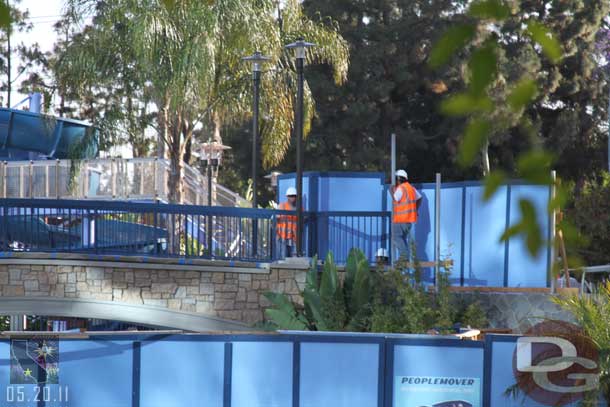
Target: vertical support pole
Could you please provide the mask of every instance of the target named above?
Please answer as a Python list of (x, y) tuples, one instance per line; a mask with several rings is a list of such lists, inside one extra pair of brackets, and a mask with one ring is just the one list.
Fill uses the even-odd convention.
[[(550, 234), (549, 239), (548, 258), (547, 262), (548, 266), (548, 277), (550, 284), (551, 293), (556, 293), (556, 280), (553, 272), (554, 268), (554, 264), (557, 258), (556, 253), (556, 230), (557, 210), (553, 209), (549, 215), (550, 216), (549, 223)], [(550, 200), (554, 201), (557, 195), (556, 186), (556, 172), (554, 169), (551, 174), (552, 183), (550, 189)]]
[[(258, 158), (258, 128), (259, 106), (259, 102), (260, 78), (261, 74), (260, 70), (254, 69), (253, 74), (253, 90), (254, 94), (253, 109), (253, 118), (252, 129), (253, 135), (252, 146), (253, 150), (252, 161), (252, 190), (253, 194), (252, 199), (252, 208), (257, 209), (257, 180)], [(258, 246), (258, 222), (256, 218), (253, 218), (252, 239), (253, 257), (256, 258)]]
[(135, 166), (139, 163), (140, 171), (140, 185), (139, 192), (140, 198), (143, 198), (144, 194), (144, 179), (145, 181), (144, 172), (144, 162), (139, 161), (139, 162), (134, 162), (134, 172), (135, 170)]
[[(391, 166), (390, 183), (390, 187), (395, 184), (396, 162), (396, 134), (392, 132), (391, 137)], [(394, 265), (394, 255), (395, 249), (392, 243), (392, 225), (394, 214), (394, 203), (393, 197), (390, 197), (391, 209), (391, 215), (389, 223), (389, 232), (388, 234), (390, 243), (388, 253), (390, 264)], [(388, 197), (384, 196), (384, 201)], [(391, 194), (391, 187), (390, 192)]]
[[(211, 146), (212, 140), (210, 136), (209, 142), (209, 146), (210, 150), (208, 158), (207, 173), (208, 203), (208, 207), (212, 207), (212, 144)], [(208, 247), (210, 258), (213, 258), (213, 244), (212, 221), (212, 217), (208, 209), (207, 220), (207, 239)]]
[(88, 160), (84, 160), (83, 165), (83, 167), (81, 171), (85, 171), (83, 173), (83, 198), (86, 199), (88, 198), (89, 184), (89, 165)]
[(302, 256), (303, 242), (303, 187), (302, 183), (303, 173), (303, 110), (304, 84), (304, 58), (296, 57), (297, 77), (297, 101), (295, 122), (296, 149), (297, 159), (297, 177), (296, 181), (297, 193), (297, 243), (296, 241), (297, 256)]
[(61, 195), (60, 190), (60, 184), (59, 180), (60, 178), (60, 160), (58, 159), (56, 160), (55, 171), (55, 188), (56, 198), (60, 200)]
[(396, 134), (392, 132), (391, 137), (391, 173), (390, 175), (391, 183), (393, 183), (396, 171)]
[(124, 192), (120, 194), (120, 198), (124, 198), (128, 199), (130, 198), (129, 179), (129, 167), (131, 163), (131, 159), (119, 159), (119, 167), (118, 171), (122, 172), (118, 174), (120, 180), (124, 180), (123, 184), (124, 186), (120, 189)]
[(33, 198), (33, 160), (30, 160), (28, 168), (28, 176), (29, 180), (28, 187), (28, 196), (30, 199)]
[(49, 181), (49, 166), (46, 162), (45, 164), (45, 198), (50, 198)]
[(111, 171), (111, 189), (112, 199), (115, 199), (116, 195), (116, 179), (115, 164), (115, 160), (116, 159), (112, 158), (110, 167)]
[(435, 273), (435, 288), (438, 292), (438, 286), (440, 274), (440, 234), (441, 230), (440, 226), (441, 218), (441, 174), (436, 172), (435, 189), (435, 219), (434, 242)]
[(17, 197), (21, 198), (25, 198), (24, 185), (24, 181), (23, 166), (21, 165), (19, 165), (19, 196)]

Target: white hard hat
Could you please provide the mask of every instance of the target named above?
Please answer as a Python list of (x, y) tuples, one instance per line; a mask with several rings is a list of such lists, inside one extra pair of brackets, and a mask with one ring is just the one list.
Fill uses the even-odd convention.
[(292, 187), (289, 187), (287, 190), (285, 195), (288, 196), (295, 196), (297, 195), (297, 191), (296, 188)]
[(376, 257), (388, 257), (388, 253), (387, 249), (383, 248), (380, 248), (377, 250)]
[(399, 170), (397, 170), (395, 174), (396, 177), (401, 177), (407, 179), (408, 179), (408, 175), (406, 171), (401, 169)]

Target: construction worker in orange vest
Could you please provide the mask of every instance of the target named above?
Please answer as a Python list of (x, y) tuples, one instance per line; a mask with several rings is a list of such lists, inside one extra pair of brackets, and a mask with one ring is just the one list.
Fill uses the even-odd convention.
[(408, 173), (404, 170), (398, 170), (395, 175), (397, 184), (391, 187), (393, 203), (392, 236), (392, 243), (394, 250), (398, 250), (399, 254), (398, 259), (402, 259), (408, 261), (410, 260), (410, 245), (412, 225), (417, 222), (418, 216), (417, 212), (421, 203), (421, 195), (408, 181)]
[[(276, 245), (279, 251), (279, 258), (292, 257), (293, 251), (295, 245), (297, 232), (297, 215), (283, 215), (278, 216), (276, 235)], [(278, 209), (288, 211), (296, 211), (297, 192), (294, 187), (289, 187), (286, 192), (286, 196), (287, 200), (279, 205)]]

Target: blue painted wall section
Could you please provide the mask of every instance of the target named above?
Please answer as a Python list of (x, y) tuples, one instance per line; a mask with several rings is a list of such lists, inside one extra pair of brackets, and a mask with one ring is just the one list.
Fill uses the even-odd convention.
[[(441, 401), (472, 400), (472, 407), (540, 406), (521, 391), (517, 401), (504, 394), (516, 383), (513, 367), (517, 336), (507, 335), (489, 335), (486, 342), (464, 341), (455, 338), (413, 335), (286, 333), (278, 335), (146, 335), (101, 336), (94, 339), (60, 339), (59, 344), (59, 384), (19, 385), (10, 383), (11, 349), (9, 340), (0, 341), (0, 380), (2, 405), (28, 407), (173, 407), (196, 406), (225, 407), (236, 406), (259, 407), (277, 406), (288, 407), (377, 407), (432, 406)], [(470, 385), (433, 387), (429, 384), (444, 378)], [(410, 389), (404, 383), (408, 379), (426, 380), (425, 385)], [(33, 401), (37, 392), (50, 394), (44, 402)], [(59, 389), (68, 393), (68, 400), (57, 401)], [(17, 402), (19, 393), (24, 398)]]
[[(529, 254), (521, 237), (515, 237), (504, 243), (499, 239), (506, 227), (519, 221), (519, 200), (528, 199), (534, 203), (544, 236), (550, 236), (550, 224), (547, 208), (549, 197), (549, 187), (543, 186), (527, 185), (517, 181), (501, 187), (490, 200), (484, 202), (482, 182), (443, 182), (441, 189), (441, 222), (440, 233), (441, 257), (452, 259), (454, 264), (450, 278), (453, 285), (479, 286), (548, 287), (549, 254), (547, 250), (534, 259)], [(339, 261), (344, 261), (349, 249), (356, 246), (362, 247), (371, 260), (379, 247), (389, 247), (389, 226), (384, 219), (367, 217), (366, 213), (391, 211), (392, 204), (383, 173), (344, 173), (338, 172), (320, 173), (304, 173), (304, 201), (307, 210), (317, 210), (317, 229), (318, 251), (324, 253), (330, 249)], [(423, 201), (419, 211), (419, 221), (413, 229), (419, 261), (434, 261), (434, 205), (436, 192), (434, 183), (413, 184), (421, 192)], [(294, 174), (283, 174), (278, 180), (278, 200), (282, 201), (287, 188), (294, 185)], [(432, 283), (433, 269), (426, 269), (423, 274), (426, 280)], [(332, 213), (349, 211), (351, 216), (331, 216)], [(353, 216), (358, 212), (363, 216), (359, 219)], [(311, 196), (317, 196), (315, 202), (311, 200)]]

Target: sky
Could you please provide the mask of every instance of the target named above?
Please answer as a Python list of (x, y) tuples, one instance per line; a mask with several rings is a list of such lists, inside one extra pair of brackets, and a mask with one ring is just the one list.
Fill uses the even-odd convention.
[[(30, 21), (33, 25), (33, 29), (29, 32), (25, 33), (17, 33), (14, 37), (17, 43), (23, 43), (27, 45), (33, 44), (37, 42), (43, 51), (51, 51), (57, 37), (53, 29), (53, 25), (60, 17), (63, 8), (64, 0), (22, 0), (20, 6), (22, 10), (28, 9), (30, 12)], [(11, 97), (13, 104), (18, 102), (27, 96), (13, 91)], [(16, 75), (16, 64), (14, 64), (13, 74)]]

